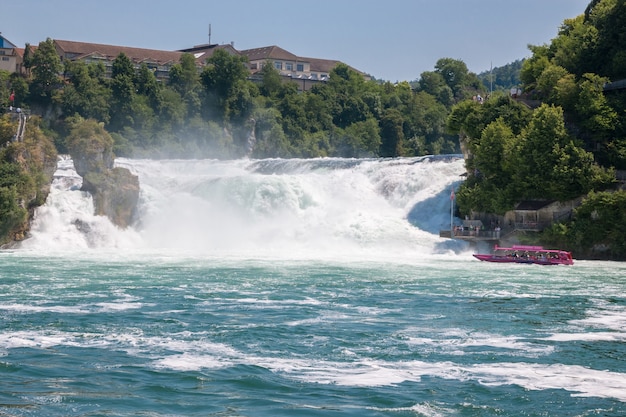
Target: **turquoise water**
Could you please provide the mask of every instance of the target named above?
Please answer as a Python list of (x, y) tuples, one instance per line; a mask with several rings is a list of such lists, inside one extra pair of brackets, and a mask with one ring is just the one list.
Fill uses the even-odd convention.
[(619, 416), (626, 414), (626, 330), (625, 267), (620, 264), (581, 261), (572, 267), (485, 264), (463, 255), (402, 264), (368, 262), (326, 263), (304, 261), (141, 258), (112, 261), (103, 256), (41, 258), (32, 254), (10, 252), (0, 254), (0, 416), (108, 416), (131, 415), (162, 416), (580, 416), (592, 415)]
[(91, 197), (82, 191), (70, 159), (61, 158), (50, 196), (36, 214), (30, 237), (15, 249), (0, 252), (0, 416), (360, 416), (429, 417), (458, 416), (626, 416), (626, 266), (622, 263), (578, 261), (572, 266), (505, 265), (479, 262), (465, 243), (438, 238), (438, 230), (450, 228), (450, 190), (463, 180), (462, 157), (376, 160), (149, 161), (118, 160), (140, 177), (140, 204), (133, 226), (123, 231), (94, 213)]

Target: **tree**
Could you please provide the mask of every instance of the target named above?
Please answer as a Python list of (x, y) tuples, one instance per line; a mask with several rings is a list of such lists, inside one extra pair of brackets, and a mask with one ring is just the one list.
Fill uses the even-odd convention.
[(142, 63), (135, 76), (136, 93), (147, 97), (150, 106), (154, 112), (158, 113), (160, 110), (162, 102), (161, 87), (156, 78), (153, 72), (149, 69), (145, 63)]
[(563, 67), (555, 65), (548, 65), (537, 79), (537, 88), (545, 99), (546, 102), (554, 104), (558, 101), (558, 89), (557, 89), (560, 80), (569, 75), (568, 71)]
[(102, 64), (90, 64), (88, 65), (81, 61), (66, 61), (65, 66), (65, 73), (69, 83), (64, 87), (62, 97), (62, 104), (63, 112), (66, 117), (78, 114), (86, 118), (93, 118), (107, 123), (109, 120), (109, 107), (108, 102), (110, 95), (110, 90), (105, 86), (103, 77), (104, 69)]
[(562, 67), (578, 76), (586, 72), (593, 72), (596, 65), (593, 61), (598, 41), (598, 31), (594, 26), (586, 23), (583, 14), (573, 19), (566, 19), (562, 24), (557, 37), (553, 40), (550, 50), (553, 53), (552, 64)]
[(118, 132), (127, 127), (131, 127), (134, 123), (133, 104), (136, 88), (134, 83), (135, 73), (134, 67), (131, 61), (124, 53), (120, 53), (113, 62), (112, 69), (112, 78), (110, 82), (111, 91), (109, 128), (114, 132)]
[(188, 53), (182, 53), (179, 63), (173, 65), (169, 72), (169, 85), (176, 91), (183, 96), (197, 89), (199, 85), (199, 79), (198, 70), (195, 63), (195, 59), (193, 55)]
[(169, 73), (169, 86), (182, 97), (187, 114), (191, 117), (199, 114), (201, 109), (200, 90), (200, 79), (194, 56), (188, 53), (183, 53), (180, 58), (180, 62), (172, 66)]
[(446, 84), (452, 91), (456, 102), (469, 98), (478, 93), (485, 93), (484, 87), (476, 75), (469, 72), (467, 66), (463, 61), (450, 58), (442, 58), (437, 61), (435, 68), (436, 72), (442, 76)]
[[(542, 237), (544, 241), (560, 245), (573, 251), (581, 256), (595, 258), (607, 258), (617, 260), (626, 260), (626, 241), (623, 236), (623, 231), (626, 227), (626, 192), (622, 191), (615, 192), (592, 192), (583, 200), (581, 205), (574, 211), (574, 219), (569, 225), (561, 224), (555, 225), (544, 232)], [(595, 248), (607, 248), (605, 253), (598, 253)]]
[(550, 64), (549, 48), (546, 46), (536, 46), (528, 45), (529, 50), (532, 52), (532, 56), (523, 62), (520, 72), (520, 78), (524, 86), (524, 91), (529, 92), (534, 92), (537, 88), (537, 81), (541, 74)]
[(575, 109), (582, 127), (593, 133), (596, 140), (604, 142), (610, 139), (615, 131), (615, 127), (618, 123), (618, 115), (616, 111), (609, 106), (605, 95), (603, 89), (608, 79), (594, 74), (585, 74), (582, 80), (579, 84), (579, 94)]
[(115, 79), (124, 76), (128, 77), (131, 79), (133, 79), (135, 75), (135, 69), (133, 64), (126, 54), (121, 52), (114, 61), (112, 65), (112, 71), (111, 78)]
[(561, 201), (576, 197), (588, 192), (596, 185), (602, 186), (608, 177), (595, 169), (593, 156), (575, 144), (569, 136), (565, 128), (562, 109), (558, 107), (543, 105), (534, 113), (528, 126), (522, 134), (516, 150), (515, 171), (516, 183), (521, 195), (527, 198), (557, 199)]
[(273, 67), (268, 60), (263, 66), (259, 72), (261, 76), (262, 81), (260, 90), (261, 94), (267, 97), (276, 97), (279, 93), (281, 91), (282, 85), (281, 77), (279, 71)]
[(381, 130), (381, 144), (380, 155), (383, 157), (397, 157), (403, 155), (404, 135), (403, 125), (404, 121), (401, 113), (396, 109), (387, 109), (384, 114), (380, 122)]
[(479, 142), (474, 149), (474, 165), (483, 179), (491, 182), (498, 188), (505, 189), (511, 182), (511, 173), (509, 163), (513, 146), (515, 140), (515, 136), (512, 130), (506, 123), (503, 118), (498, 118), (484, 129)]
[(45, 42), (40, 42), (39, 46), (34, 53), (31, 64), (33, 77), (30, 90), (33, 100), (46, 104), (50, 104), (52, 99), (53, 92), (60, 88), (61, 84), (61, 80), (59, 76), (63, 68), (52, 39), (48, 38)]
[(454, 103), (454, 93), (451, 88), (447, 84), (442, 74), (437, 72), (423, 72), (420, 77), (419, 84), (420, 90), (433, 96), (442, 104), (447, 107), (451, 107)]
[(376, 120), (372, 118), (368, 118), (367, 120), (351, 124), (343, 130), (339, 129), (336, 147), (338, 156), (350, 158), (363, 157), (367, 156), (369, 157), (377, 155), (379, 149), (381, 144), (380, 129)]
[(615, 80), (626, 78), (626, 2), (623, 0), (604, 0), (591, 3), (586, 12), (587, 23), (592, 26), (597, 30), (597, 42), (594, 46), (593, 55), (588, 57), (588, 61), (594, 64), (593, 68), (585, 69), (585, 72), (594, 72), (602, 76)]
[(246, 66), (247, 59), (242, 56), (232, 55), (222, 49), (217, 49), (207, 61), (207, 65), (203, 70), (201, 74), (201, 81), (206, 93), (208, 97), (214, 99), (209, 103), (209, 106), (217, 109), (222, 117), (227, 118), (229, 111), (229, 103), (234, 103), (238, 100), (233, 96), (242, 92), (242, 88), (236, 86), (245, 81), (248, 75), (248, 70)]

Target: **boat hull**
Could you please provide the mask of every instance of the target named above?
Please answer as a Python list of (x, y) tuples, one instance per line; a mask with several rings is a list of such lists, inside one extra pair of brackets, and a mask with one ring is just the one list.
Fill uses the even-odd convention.
[(560, 259), (552, 260), (529, 259), (519, 258), (506, 257), (484, 254), (474, 254), (473, 256), (478, 259), (482, 261), (496, 263), (512, 263), (527, 264), (550, 265), (572, 265), (574, 261), (558, 260)]
[(481, 261), (497, 263), (518, 263), (527, 264), (550, 265), (573, 265), (573, 259), (571, 253), (566, 251), (545, 249), (540, 246), (533, 246), (515, 245), (509, 248), (503, 248), (496, 245), (493, 254), (474, 254), (473, 256)]

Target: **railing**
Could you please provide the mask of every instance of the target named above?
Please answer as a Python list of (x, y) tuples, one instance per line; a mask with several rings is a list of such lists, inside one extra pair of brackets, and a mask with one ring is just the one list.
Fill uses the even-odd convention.
[(23, 141), (26, 125), (28, 118), (28, 114), (20, 109), (11, 110), (15, 113), (13, 114), (17, 114), (18, 120), (18, 125), (16, 133), (13, 137), (12, 141), (16, 141), (20, 142)]
[(23, 141), (24, 131), (25, 131), (26, 119), (25, 115), (21, 112), (19, 115), (19, 120), (18, 129), (16, 137), (16, 140), (20, 142)]
[(463, 228), (455, 228), (453, 232), (455, 238), (468, 238), (491, 239), (499, 239), (501, 234), (501, 230), (474, 230)]
[(516, 222), (515, 224), (514, 222), (514, 229), (518, 230), (535, 231), (540, 231), (550, 226), (552, 222), (526, 222), (520, 223)]
[(447, 237), (471, 240), (498, 240), (507, 235), (519, 231), (540, 231), (550, 226), (551, 222), (523, 222), (518, 223), (513, 223), (504, 229), (492, 229), (488, 230), (463, 227), (455, 227), (452, 234), (448, 231), (440, 231), (440, 237)]

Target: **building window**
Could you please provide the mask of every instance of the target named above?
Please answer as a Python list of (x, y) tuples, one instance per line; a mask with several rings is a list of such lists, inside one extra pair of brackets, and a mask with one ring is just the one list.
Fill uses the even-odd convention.
[(282, 70), (282, 62), (276, 61), (275, 60), (274, 65), (275, 69), (280, 70)]
[(286, 70), (289, 71), (293, 71), (293, 63), (286, 63), (285, 66), (286, 66)]
[(3, 61), (9, 61), (9, 57), (4, 57), (3, 55), (2, 60)]
[(299, 72), (303, 72), (304, 70), (304, 64), (297, 64), (297, 71)]
[(252, 70), (256, 70), (258, 66), (257, 63), (252, 63), (250, 67), (251, 67)]

